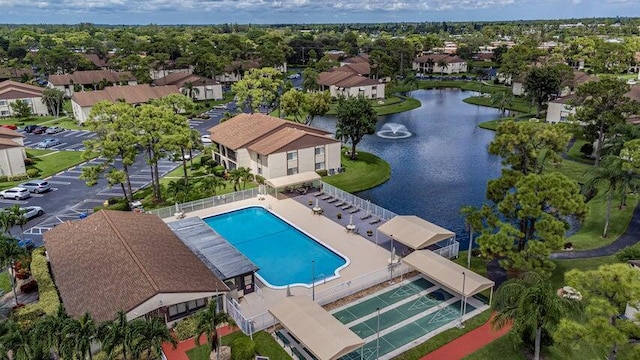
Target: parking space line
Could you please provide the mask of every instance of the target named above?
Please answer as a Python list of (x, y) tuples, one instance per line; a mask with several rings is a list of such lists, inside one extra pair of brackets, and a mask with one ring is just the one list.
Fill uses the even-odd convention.
[(57, 175), (54, 177), (58, 178), (75, 179), (79, 179), (79, 177), (77, 176), (73, 176), (61, 175)]
[(77, 133), (78, 132), (74, 130), (70, 130), (72, 131), (68, 131), (70, 132), (62, 136), (64, 137), (68, 137), (73, 135)]
[(47, 181), (51, 184), (65, 185), (69, 185), (72, 183), (68, 182), (60, 181), (55, 181), (49, 180)]

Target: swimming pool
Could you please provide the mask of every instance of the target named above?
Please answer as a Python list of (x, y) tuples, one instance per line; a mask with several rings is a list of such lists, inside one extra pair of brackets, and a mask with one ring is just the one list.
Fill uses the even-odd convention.
[(289, 286), (299, 286), (312, 287), (312, 277), (317, 283), (339, 277), (339, 271), (349, 264), (349, 260), (319, 241), (314, 239), (299, 229), (280, 218), (263, 207), (249, 207), (202, 219), (206, 223), (240, 251), (259, 267), (257, 274), (261, 280), (266, 285), (273, 288), (285, 288)]

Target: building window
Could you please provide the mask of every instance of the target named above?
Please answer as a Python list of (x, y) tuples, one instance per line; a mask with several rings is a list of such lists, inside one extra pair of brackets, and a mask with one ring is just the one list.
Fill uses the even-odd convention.
[(168, 312), (169, 322), (174, 320), (188, 315), (193, 313), (202, 308), (205, 307), (206, 303), (205, 299), (199, 299), (190, 301), (176, 304), (168, 307)]
[(298, 172), (298, 167), (291, 167), (293, 168), (288, 168), (287, 171), (287, 175), (291, 175), (299, 173)]
[(315, 164), (315, 170), (324, 170), (325, 168), (325, 162), (319, 162)]
[(293, 151), (291, 152), (287, 152), (287, 159), (288, 161), (297, 160), (297, 151)]
[(0, 100), (0, 106), (5, 106), (7, 105), (7, 101), (5, 100)]
[(316, 147), (315, 149), (315, 153), (316, 157), (318, 155), (323, 155), (325, 151), (324, 147), (320, 146), (322, 147)]
[(257, 170), (258, 175), (262, 175), (262, 168), (260, 167), (258, 167)]

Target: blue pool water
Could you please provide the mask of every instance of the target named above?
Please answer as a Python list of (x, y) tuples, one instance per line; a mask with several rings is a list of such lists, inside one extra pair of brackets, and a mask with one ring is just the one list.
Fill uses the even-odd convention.
[(210, 217), (203, 219), (207, 224), (222, 236), (259, 267), (258, 275), (267, 286), (278, 288), (300, 285), (310, 287), (314, 277), (316, 283), (337, 276), (340, 269), (349, 263), (346, 259), (318, 242), (262, 207), (249, 207), (227, 213)]

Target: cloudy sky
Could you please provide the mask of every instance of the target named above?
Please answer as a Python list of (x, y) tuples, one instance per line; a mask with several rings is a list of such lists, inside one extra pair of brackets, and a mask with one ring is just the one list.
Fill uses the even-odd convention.
[(640, 17), (640, 0), (0, 0), (0, 23), (69, 23), (90, 22), (100, 24), (199, 24), (244, 23), (266, 24), (279, 23), (331, 23), (354, 22), (466, 21), (577, 18), (594, 17)]

